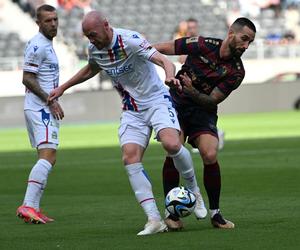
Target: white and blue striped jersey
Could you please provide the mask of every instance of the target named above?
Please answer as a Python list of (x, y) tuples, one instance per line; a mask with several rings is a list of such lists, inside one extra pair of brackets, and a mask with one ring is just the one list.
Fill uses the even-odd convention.
[(109, 75), (113, 81), (113, 85), (118, 91), (121, 96), (123, 104), (123, 110), (131, 110), (136, 111), (148, 109), (154, 105), (159, 103), (169, 95), (169, 91), (159, 76), (157, 72), (154, 64), (150, 61), (151, 57), (156, 51), (138, 32), (122, 29), (113, 28), (113, 36), (111, 44), (107, 47), (99, 50), (91, 43), (89, 45), (89, 64), (95, 64)]
[[(23, 71), (28, 72), (36, 74), (38, 82), (40, 86), (45, 92), (49, 94), (51, 90), (57, 87), (59, 82), (59, 69), (58, 60), (55, 52), (53, 48), (53, 44), (51, 40), (48, 39), (40, 32), (32, 38), (27, 44), (25, 48), (24, 55), (24, 60)], [(32, 110), (37, 111), (47, 107), (46, 103), (42, 101), (39, 97), (34, 94), (28, 89), (26, 89), (25, 99), (24, 106), (24, 110)]]

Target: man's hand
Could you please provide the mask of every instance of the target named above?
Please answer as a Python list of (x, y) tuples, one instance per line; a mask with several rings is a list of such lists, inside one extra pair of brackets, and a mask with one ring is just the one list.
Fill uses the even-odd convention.
[(190, 77), (188, 76), (186, 72), (185, 71), (183, 75), (180, 75), (181, 81), (182, 79), (183, 87), (183, 92), (187, 94), (189, 94), (194, 88), (192, 84), (192, 81)]
[(64, 116), (64, 114), (63, 110), (60, 105), (56, 100), (52, 100), (54, 101), (50, 102), (49, 107), (50, 111), (54, 117), (54, 118), (58, 120), (62, 120)]
[(190, 77), (188, 76), (186, 72), (182, 75), (180, 75), (183, 85), (183, 92), (193, 99), (193, 101), (199, 105), (205, 110), (208, 112), (216, 112), (217, 110), (217, 103), (214, 98), (208, 95), (201, 93), (192, 85), (192, 81)]
[(64, 91), (61, 87), (58, 87), (56, 88), (50, 92), (49, 97), (48, 95), (48, 99), (47, 101), (49, 105), (52, 101), (53, 101), (57, 99), (59, 97), (63, 95)]
[(182, 87), (179, 80), (174, 77), (168, 77), (170, 78), (166, 78), (165, 83), (168, 86), (172, 89), (177, 89), (178, 92), (182, 92)]

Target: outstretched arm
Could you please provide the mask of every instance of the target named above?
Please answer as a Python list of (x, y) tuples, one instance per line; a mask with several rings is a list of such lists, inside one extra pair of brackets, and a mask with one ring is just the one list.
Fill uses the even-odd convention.
[(153, 47), (157, 49), (156, 50), (163, 54), (168, 55), (175, 55), (175, 42), (173, 41), (169, 41), (167, 42), (163, 42), (154, 44)]
[(100, 70), (96, 65), (90, 64), (88, 64), (85, 66), (80, 70), (71, 78), (65, 83), (61, 85), (57, 88), (52, 91), (51, 92), (49, 96), (48, 100), (51, 101), (63, 95), (64, 91), (73, 86), (81, 83), (91, 78), (97, 74)]
[(182, 87), (179, 80), (175, 78), (175, 74), (176, 68), (174, 64), (165, 57), (165, 56), (158, 52), (154, 53), (150, 60), (154, 63), (163, 68), (165, 72), (166, 77), (165, 82), (170, 88), (175, 88), (179, 90), (177, 91), (182, 91)]

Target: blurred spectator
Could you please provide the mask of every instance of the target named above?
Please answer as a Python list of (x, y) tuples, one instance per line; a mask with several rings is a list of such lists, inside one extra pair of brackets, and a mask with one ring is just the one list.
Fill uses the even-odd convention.
[(174, 31), (173, 39), (176, 39), (186, 36), (187, 30), (187, 22), (185, 21), (181, 21), (176, 28), (175, 33)]
[[(177, 38), (180, 38), (185, 36), (190, 37), (198, 36), (199, 34), (199, 27), (198, 22), (197, 20), (193, 18), (190, 18), (185, 21), (186, 25), (186, 31), (184, 35)], [(187, 55), (180, 55), (178, 59), (178, 62), (182, 64), (184, 63), (187, 57)]]
[(91, 1), (92, 0), (58, 0), (58, 2), (59, 6), (68, 11), (69, 11), (75, 7), (78, 7), (84, 10), (85, 13), (89, 12), (91, 9), (90, 5)]
[(298, 42), (300, 41), (300, 25), (299, 27), (300, 21), (300, 14), (298, 8), (295, 6), (297, 5), (290, 5), (285, 11), (284, 15), (285, 25), (285, 29), (290, 32), (294, 34), (295, 41)]
[(258, 17), (260, 14), (260, 7), (258, 2), (260, 2), (257, 0), (239, 0), (240, 9), (241, 15), (245, 16), (254, 17)]
[(199, 27), (198, 22), (197, 20), (193, 18), (190, 18), (186, 20), (187, 26), (186, 36), (192, 37), (194, 36), (198, 36), (199, 32)]
[(300, 6), (300, 0), (281, 0), (281, 4), (283, 9), (285, 9), (291, 6)]

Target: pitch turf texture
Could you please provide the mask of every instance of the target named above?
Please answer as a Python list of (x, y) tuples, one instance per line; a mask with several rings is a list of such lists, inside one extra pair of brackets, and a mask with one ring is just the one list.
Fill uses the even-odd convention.
[[(223, 213), (236, 224), (236, 229), (228, 231), (212, 229), (208, 218), (202, 221), (196, 221), (193, 215), (184, 219), (185, 229), (180, 232), (165, 233), (146, 237), (139, 237), (135, 234), (142, 229), (146, 221), (143, 213), (136, 201), (129, 185), (126, 173), (122, 166), (117, 137), (117, 124), (67, 126), (61, 126), (61, 145), (55, 170), (50, 174), (42, 205), (48, 214), (56, 219), (55, 223), (44, 225), (27, 225), (15, 216), (15, 210), (22, 201), (28, 174), (35, 161), (35, 152), (30, 149), (25, 129), (0, 129), (0, 249), (142, 249), (290, 249), (299, 249), (300, 245), (300, 118), (300, 112), (287, 112), (285, 113), (268, 113), (221, 116), (219, 126), (226, 131), (226, 142), (224, 150), (219, 154), (222, 172), (222, 190), (221, 205)], [(144, 165), (151, 178), (159, 207), (163, 213), (163, 199), (161, 179), (161, 173), (164, 151), (153, 140), (144, 157)], [(202, 183), (202, 167), (198, 154), (193, 154), (198, 180)], [(202, 191), (208, 201), (203, 187), (201, 183)]]

